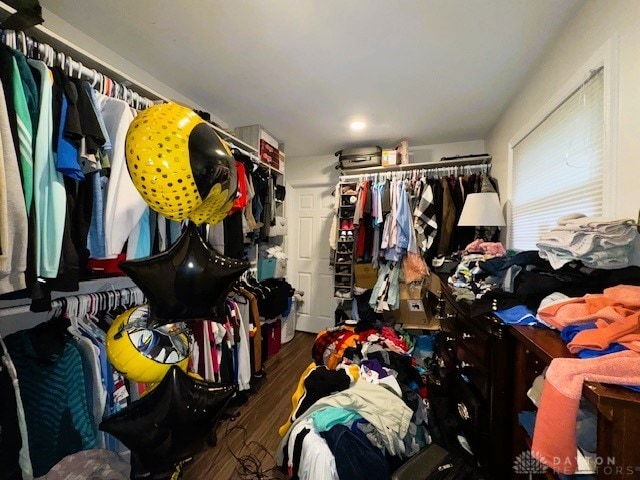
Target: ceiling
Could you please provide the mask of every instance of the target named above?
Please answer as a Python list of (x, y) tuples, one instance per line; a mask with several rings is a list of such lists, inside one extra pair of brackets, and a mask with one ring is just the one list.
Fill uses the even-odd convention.
[[(404, 137), (412, 146), (483, 139), (497, 120), (567, 21), (584, 2), (580, 0), (183, 0), (41, 0), (42, 6), (202, 106), (232, 127), (259, 123), (286, 144), (287, 157), (331, 154), (342, 147), (372, 144), (391, 146)], [(362, 119), (368, 126), (358, 134), (349, 130), (350, 121)]]

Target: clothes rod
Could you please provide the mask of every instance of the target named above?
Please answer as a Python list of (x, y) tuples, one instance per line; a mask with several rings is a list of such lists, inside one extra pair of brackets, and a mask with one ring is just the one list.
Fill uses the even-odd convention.
[[(491, 165), (492, 156), (478, 158), (446, 161), (415, 163), (405, 164), (389, 166), (367, 167), (341, 170), (346, 175), (350, 175), (353, 173), (358, 172), (365, 174), (383, 172), (405, 171), (425, 169), (433, 169), (462, 166), (474, 166)], [(339, 169), (339, 165), (335, 168)]]
[[(42, 25), (37, 25), (29, 29), (29, 35), (35, 38), (40, 42), (48, 44), (56, 50), (65, 52), (70, 50), (74, 59), (90, 69), (95, 69), (100, 70), (105, 74), (117, 82), (126, 86), (130, 85), (141, 91), (146, 96), (154, 97), (160, 100), (168, 101), (168, 99), (152, 88), (142, 83), (137, 81), (119, 69), (98, 58), (72, 42), (65, 39)], [(16, 12), (16, 9), (4, 2), (0, 1), (0, 11), (4, 13), (3, 19)]]
[[(100, 297), (108, 297), (113, 294), (117, 300), (120, 300), (124, 293), (126, 292), (130, 295), (142, 294), (141, 290), (136, 286), (135, 286), (116, 289), (102, 290), (89, 293), (80, 293), (73, 295), (62, 296), (51, 301), (51, 312), (58, 308), (59, 308), (71, 299), (78, 299), (92, 295)], [(25, 304), (0, 308), (0, 317), (4, 317), (29, 313), (47, 313), (45, 312), (31, 312), (30, 308), (31, 304)]]
[[(132, 87), (152, 99), (167, 102), (172, 101), (152, 88), (136, 80), (119, 69), (93, 55), (74, 43), (65, 39), (42, 25), (38, 25), (31, 28), (28, 35), (60, 52), (69, 53), (77, 63), (81, 63), (83, 73), (89, 77), (94, 69), (106, 75), (113, 80), (125, 87)], [(244, 142), (220, 127), (210, 122), (206, 122), (217, 132), (237, 145), (246, 148), (250, 152), (258, 153), (258, 149)], [(4, 2), (0, 1), (0, 16), (2, 21), (17, 10)]]

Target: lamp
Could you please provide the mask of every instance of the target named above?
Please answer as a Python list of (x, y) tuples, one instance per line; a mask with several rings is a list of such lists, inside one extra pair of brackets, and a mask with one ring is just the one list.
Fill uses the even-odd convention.
[(498, 194), (494, 192), (487, 192), (483, 193), (474, 193), (467, 195), (457, 226), (474, 226), (481, 227), (502, 226), (506, 225), (499, 199)]

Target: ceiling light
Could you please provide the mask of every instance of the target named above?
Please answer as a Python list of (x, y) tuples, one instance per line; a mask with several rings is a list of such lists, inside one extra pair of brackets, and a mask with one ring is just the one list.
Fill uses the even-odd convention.
[(351, 130), (355, 131), (359, 131), (363, 130), (366, 126), (366, 124), (364, 122), (360, 121), (355, 121), (350, 124), (350, 126)]

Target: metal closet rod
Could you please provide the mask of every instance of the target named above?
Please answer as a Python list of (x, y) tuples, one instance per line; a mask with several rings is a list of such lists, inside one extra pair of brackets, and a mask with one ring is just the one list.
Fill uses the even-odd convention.
[[(42, 25), (36, 25), (30, 29), (30, 36), (40, 42), (51, 46), (54, 50), (62, 52), (71, 50), (75, 61), (87, 67), (85, 72), (91, 72), (91, 69), (99, 70), (113, 80), (120, 84), (125, 86), (130, 85), (143, 92), (145, 96), (148, 96), (158, 100), (168, 101), (168, 99), (152, 88), (145, 85), (137, 81), (117, 68), (98, 58), (72, 42), (65, 39)], [(0, 1), (0, 11), (4, 13), (3, 18), (15, 13), (16, 9), (4, 2)]]
[[(129, 297), (138, 294), (143, 294), (137, 285), (132, 287), (128, 287), (103, 291), (99, 291), (91, 293), (80, 294), (64, 296), (51, 301), (51, 312), (61, 308), (69, 303), (69, 300), (78, 299), (92, 295), (101, 301), (111, 299), (113, 299), (119, 302), (123, 299), (126, 292)], [(0, 308), (0, 317), (22, 314), (31, 312), (30, 308), (30, 304), (25, 304), (11, 307)]]
[[(42, 25), (38, 25), (30, 29), (30, 36), (34, 38), (39, 42), (50, 46), (58, 52), (72, 52), (75, 62), (81, 65), (82, 73), (91, 80), (94, 70), (103, 73), (117, 83), (128, 88), (132, 86), (134, 90), (142, 92), (152, 100), (171, 101), (169, 99), (152, 88), (136, 80), (119, 69), (100, 59), (79, 46), (55, 33)], [(209, 122), (205, 122), (217, 132), (237, 146), (257, 154), (258, 149), (244, 142), (220, 127)], [(2, 19), (12, 14), (17, 10), (4, 2), (0, 1), (0, 12), (4, 13)]]
[(431, 162), (415, 163), (381, 167), (372, 167), (356, 169), (349, 169), (349, 172), (355, 172), (352, 174), (340, 174), (340, 180), (348, 180), (360, 178), (363, 175), (389, 172), (389, 173), (406, 171), (423, 170), (435, 170), (456, 167), (479, 167), (486, 166), (490, 169), (492, 157), (487, 155), (486, 157), (472, 157), (456, 160), (452, 160), (436, 162)]

